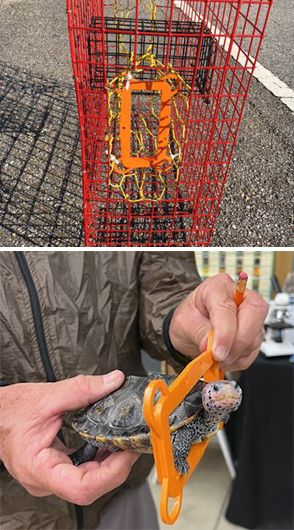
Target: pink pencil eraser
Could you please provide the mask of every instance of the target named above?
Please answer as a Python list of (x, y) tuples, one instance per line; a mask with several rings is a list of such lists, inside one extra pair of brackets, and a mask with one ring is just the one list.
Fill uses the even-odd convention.
[(246, 272), (241, 272), (239, 275), (239, 279), (242, 280), (247, 280), (248, 278), (248, 276)]

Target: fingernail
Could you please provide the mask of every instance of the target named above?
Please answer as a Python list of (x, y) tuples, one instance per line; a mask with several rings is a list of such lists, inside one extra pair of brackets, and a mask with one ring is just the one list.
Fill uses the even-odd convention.
[(114, 382), (122, 379), (122, 372), (119, 370), (115, 370), (103, 376), (104, 381), (106, 384), (110, 384), (114, 383)]
[(217, 346), (213, 351), (214, 355), (217, 360), (222, 361), (227, 357), (228, 353), (228, 351), (226, 347), (222, 346)]

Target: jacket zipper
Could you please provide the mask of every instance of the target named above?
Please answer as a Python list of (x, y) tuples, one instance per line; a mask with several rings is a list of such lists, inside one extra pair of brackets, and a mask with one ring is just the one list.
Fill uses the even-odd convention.
[[(56, 382), (57, 380), (50, 358), (46, 341), (42, 315), (38, 294), (24, 252), (19, 251), (15, 251), (15, 255), (27, 288), (29, 296), (34, 322), (38, 345), (47, 381), (50, 382)], [(83, 511), (82, 506), (74, 505), (76, 514), (77, 526), (77, 530), (82, 530), (83, 526)], [(60, 439), (64, 442), (61, 430), (59, 434)]]
[(31, 307), (33, 315), (37, 339), (40, 353), (44, 369), (46, 374), (46, 378), (48, 382), (56, 382), (56, 378), (52, 364), (50, 359), (46, 341), (40, 305), (39, 299), (35, 285), (24, 253), (16, 250), (15, 254), (27, 288), (30, 300)]

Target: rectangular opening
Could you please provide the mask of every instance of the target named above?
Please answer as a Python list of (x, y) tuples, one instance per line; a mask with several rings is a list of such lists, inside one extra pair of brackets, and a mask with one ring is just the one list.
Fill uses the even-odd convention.
[(159, 122), (159, 117), (161, 105), (161, 91), (155, 90), (152, 91), (132, 90), (131, 97), (131, 156), (138, 157), (146, 157), (151, 158), (155, 156), (157, 151)]

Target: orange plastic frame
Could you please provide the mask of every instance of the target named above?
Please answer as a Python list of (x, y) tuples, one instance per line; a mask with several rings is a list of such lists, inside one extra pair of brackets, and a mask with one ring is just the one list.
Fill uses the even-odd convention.
[[(171, 99), (181, 88), (180, 81), (176, 75), (170, 74), (159, 80), (149, 81), (143, 81), (132, 78), (122, 89), (116, 88), (116, 90), (121, 96), (120, 134), (121, 153), (120, 162), (126, 169), (121, 169), (114, 165), (116, 173), (124, 174), (131, 169), (154, 167), (160, 169), (165, 162), (170, 166), (163, 168), (166, 172), (173, 164), (172, 159), (168, 156), (167, 151), (170, 130), (171, 112)], [(158, 141), (157, 150), (155, 156), (148, 157), (144, 156), (140, 157), (131, 156), (131, 133), (132, 93), (136, 91), (157, 91), (161, 93), (161, 106), (159, 115), (158, 136)], [(175, 80), (178, 86), (173, 90), (167, 80)]]
[[(191, 475), (206, 450), (209, 440), (206, 440), (192, 446), (187, 459), (189, 466), (189, 472), (183, 476), (175, 469), (171, 441), (170, 430), (168, 418), (171, 413), (186, 396), (201, 377), (206, 381), (212, 381), (223, 378), (223, 372), (219, 369), (219, 365), (212, 358), (212, 340), (213, 336), (211, 331), (208, 340), (207, 350), (189, 363), (171, 385), (167, 386), (164, 380), (154, 380), (149, 383), (145, 391), (143, 406), (143, 413), (147, 424), (149, 425), (158, 481), (162, 484), (160, 506), (160, 513), (163, 522), (169, 524), (174, 523), (180, 512), (184, 485)], [(162, 394), (155, 405), (154, 401), (155, 395), (158, 390)], [(169, 512), (169, 498), (174, 498), (173, 506)]]

